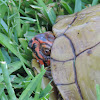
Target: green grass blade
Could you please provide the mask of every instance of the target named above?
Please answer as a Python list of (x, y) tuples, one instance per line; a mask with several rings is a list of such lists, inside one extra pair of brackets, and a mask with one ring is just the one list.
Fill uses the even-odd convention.
[(7, 96), (4, 91), (3, 91), (1, 95), (1, 99), (0, 100), (8, 100)]
[(96, 88), (97, 96), (97, 100), (100, 100), (100, 85), (98, 84), (96, 84)]
[(15, 17), (14, 15), (14, 20), (15, 28), (17, 35), (17, 37), (22, 37), (21, 22), (20, 21), (20, 15), (18, 10), (17, 7), (13, 7), (12, 10), (13, 8), (13, 13), (16, 13)]
[(52, 26), (54, 24), (56, 19), (56, 15), (53, 9), (46, 6), (44, 2), (42, 1), (44, 0), (37, 0), (37, 1), (42, 8), (43, 6), (43, 9), (41, 11), (42, 14), (46, 16), (45, 17), (50, 23)]
[(27, 17), (21, 17), (19, 18), (24, 19), (30, 21), (34, 23), (36, 22), (36, 19), (31, 18)]
[(2, 82), (4, 80), (2, 75), (0, 75), (0, 82)]
[(10, 41), (10, 39), (5, 35), (1, 33), (0, 34), (0, 43), (6, 47), (14, 54), (20, 59), (22, 59), (25, 64), (30, 67), (30, 63), (20, 55), (19, 57), (18, 53), (19, 55), (18, 51), (14, 48), (12, 41)]
[(52, 89), (53, 88), (50, 83), (46, 86), (46, 87), (40, 94), (40, 98), (41, 98), (47, 95), (47, 93), (49, 93)]
[(11, 100), (16, 100), (16, 97), (13, 89), (11, 84), (8, 71), (6, 62), (1, 61), (0, 63), (1, 65), (3, 76), (7, 89), (9, 96)]
[(52, 25), (54, 25), (56, 19), (56, 15), (53, 9), (51, 8), (49, 8), (46, 10), (49, 18)]
[(29, 40), (33, 38), (34, 36), (38, 34), (39, 33), (28, 31), (30, 32), (28, 32), (25, 34), (24, 35), (27, 40)]
[(0, 19), (1, 17), (2, 19), (7, 11), (7, 6), (5, 4), (1, 4), (1, 0), (0, 3)]
[(25, 33), (29, 31), (29, 25), (30, 27), (29, 23), (25, 23), (24, 21), (22, 28), (22, 33), (24, 37)]
[(21, 5), (21, 0), (19, 0), (19, 10)]
[(29, 72), (24, 63), (24, 60), (19, 51), (18, 50), (18, 54), (22, 64), (24, 69), (29, 76), (32, 77), (33, 77), (33, 76), (30, 71)]
[(0, 61), (4, 61), (4, 59), (1, 49), (0, 50)]
[(40, 10), (43, 8), (38, 6), (32, 5), (30, 5), (31, 7), (35, 9)]
[(8, 32), (8, 27), (4, 20), (1, 18), (0, 19), (0, 24), (2, 25), (6, 32)]
[(50, 94), (47, 94), (47, 95), (40, 99), (41, 100), (49, 100)]
[(92, 6), (97, 5), (98, 4), (98, 0), (93, 0), (92, 2)]
[[(22, 64), (20, 61), (18, 61), (8, 64), (8, 68), (10, 69), (8, 69), (9, 75), (17, 70), (21, 68)], [(0, 81), (1, 83), (4, 79), (2, 75), (0, 77)]]
[(19, 43), (20, 41), (21, 45), (25, 51), (25, 54), (28, 56), (32, 54), (33, 53), (29, 50), (27, 41), (25, 41), (27, 40), (23, 38), (19, 38)]
[(29, 97), (35, 89), (39, 82), (42, 78), (44, 74), (46, 71), (44, 70), (40, 73), (34, 78), (32, 80), (25, 90), (23, 91), (19, 99), (20, 100), (24, 100), (28, 98), (29, 98)]
[(35, 11), (35, 16), (37, 21), (37, 25), (39, 32), (39, 33), (43, 33), (42, 32), (39, 22), (38, 17), (36, 12)]
[(65, 9), (66, 9), (69, 14), (72, 14), (73, 12), (72, 8), (68, 5), (68, 3), (62, 0), (60, 1), (62, 2), (60, 2)]
[(21, 10), (23, 9), (19, 9), (19, 12), (24, 16), (29, 17), (26, 13), (28, 12)]
[[(41, 85), (42, 79), (41, 79), (38, 84), (35, 92), (34, 100), (39, 100), (40, 95)], [(44, 69), (44, 65), (41, 66), (41, 71), (45, 70)]]
[(9, 64), (8, 65), (9, 70), (8, 68), (9, 75), (10, 74), (14, 72), (22, 67), (22, 63), (19, 61), (14, 62)]
[(44, 2), (42, 1), (44, 0), (38, 0), (36, 1), (40, 4), (38, 5), (42, 5), (40, 6), (43, 7), (46, 11), (47, 8)]
[(35, 99), (31, 97), (29, 98), (27, 99), (29, 100), (33, 100)]
[(4, 91), (5, 85), (1, 83), (0, 84), (0, 98), (2, 93)]
[(81, 0), (75, 0), (75, 4), (74, 13), (78, 12), (82, 10), (82, 4)]
[(41, 81), (43, 80), (40, 80), (36, 89), (35, 96), (34, 95), (34, 100), (39, 100), (39, 98), (41, 87)]
[(3, 48), (1, 48), (1, 52), (2, 50), (3, 57), (7, 64), (11, 63), (11, 59), (7, 51)]

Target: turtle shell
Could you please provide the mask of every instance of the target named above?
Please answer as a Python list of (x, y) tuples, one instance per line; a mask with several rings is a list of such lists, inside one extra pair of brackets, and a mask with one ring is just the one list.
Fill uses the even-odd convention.
[(51, 71), (53, 78), (54, 81), (61, 94), (64, 99), (65, 100), (97, 100), (96, 91), (96, 85), (99, 84), (100, 84), (100, 5), (98, 5), (93, 7), (87, 8), (78, 13), (71, 15), (66, 16), (62, 16), (58, 18), (56, 23), (53, 27), (53, 32), (56, 37), (51, 50)]

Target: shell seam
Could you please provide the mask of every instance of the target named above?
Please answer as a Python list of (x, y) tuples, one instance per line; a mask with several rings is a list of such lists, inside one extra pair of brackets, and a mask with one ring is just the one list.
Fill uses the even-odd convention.
[(82, 95), (80, 87), (78, 83), (77, 76), (76, 68), (75, 63), (76, 59), (75, 48), (71, 40), (70, 41), (70, 37), (69, 39), (65, 34), (63, 34), (69, 41), (72, 48), (72, 49), (74, 56), (73, 64), (74, 72), (75, 77), (74, 78), (78, 91), (82, 100), (84, 100)]
[(86, 51), (90, 49), (92, 49), (98, 45), (100, 44), (100, 42), (98, 42), (98, 43), (91, 47), (86, 49), (86, 50), (83, 51), (76, 55), (76, 57), (77, 57)]

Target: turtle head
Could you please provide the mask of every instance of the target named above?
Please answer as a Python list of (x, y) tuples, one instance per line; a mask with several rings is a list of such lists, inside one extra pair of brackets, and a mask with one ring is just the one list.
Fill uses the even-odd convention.
[(46, 66), (46, 67), (50, 65), (50, 58), (51, 48), (53, 44), (55, 38), (52, 32), (44, 32), (46, 33), (42, 33), (37, 35), (33, 38), (30, 40), (28, 45), (32, 50), (34, 54), (36, 59), (38, 60), (41, 65), (45, 64), (43, 65)]

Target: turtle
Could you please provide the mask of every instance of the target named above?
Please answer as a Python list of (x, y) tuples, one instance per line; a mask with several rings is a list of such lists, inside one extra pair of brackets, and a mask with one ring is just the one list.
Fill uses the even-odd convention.
[(83, 9), (83, 10), (77, 13), (71, 14), (73, 15), (68, 15), (58, 16), (57, 20), (52, 29), (52, 32), (47, 32), (39, 34), (31, 39), (29, 42), (29, 46), (33, 51), (36, 58), (42, 66), (43, 63), (46, 67), (50, 65), (51, 70), (51, 74), (54, 82), (60, 92), (63, 99), (66, 100), (97, 100), (96, 89), (96, 85), (100, 84), (100, 4), (95, 6)]

